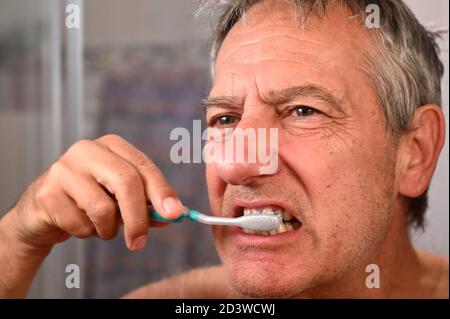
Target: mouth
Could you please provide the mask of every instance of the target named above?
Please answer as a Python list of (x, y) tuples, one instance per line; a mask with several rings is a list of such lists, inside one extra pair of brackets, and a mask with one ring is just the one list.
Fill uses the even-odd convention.
[(236, 206), (234, 212), (235, 217), (260, 214), (274, 214), (279, 215), (282, 220), (278, 228), (270, 231), (257, 231), (243, 228), (243, 232), (250, 235), (261, 236), (275, 236), (284, 233), (296, 231), (302, 227), (302, 223), (291, 210), (282, 206), (274, 204), (262, 204), (255, 203), (251, 204), (242, 204), (242, 206)]

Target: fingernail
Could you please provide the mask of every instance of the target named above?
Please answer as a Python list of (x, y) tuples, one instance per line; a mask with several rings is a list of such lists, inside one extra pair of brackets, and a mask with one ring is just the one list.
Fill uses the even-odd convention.
[(143, 249), (146, 244), (148, 235), (143, 235), (137, 238), (133, 241), (133, 250), (139, 250)]
[(172, 216), (176, 214), (177, 215), (181, 214), (184, 210), (184, 208), (180, 201), (178, 199), (171, 197), (169, 197), (163, 200), (163, 206), (167, 214), (172, 215)]

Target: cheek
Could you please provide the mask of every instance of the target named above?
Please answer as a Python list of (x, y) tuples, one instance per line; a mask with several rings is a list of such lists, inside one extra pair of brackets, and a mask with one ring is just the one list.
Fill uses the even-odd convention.
[(390, 156), (381, 155), (387, 153), (386, 148), (378, 140), (358, 139), (349, 139), (341, 140), (330, 138), (326, 140), (304, 140), (293, 143), (285, 142), (283, 158), (286, 163), (299, 179), (306, 197), (309, 202), (310, 210), (305, 213), (305, 218), (314, 230), (320, 240), (334, 246), (353, 245), (356, 238), (361, 239), (369, 232), (380, 233), (381, 229), (386, 226), (391, 203), (393, 182)]
[(215, 215), (220, 215), (221, 205), (222, 207), (223, 196), (226, 184), (224, 182), (220, 177), (217, 172), (216, 166), (213, 164), (206, 164), (206, 177), (208, 192), (209, 199), (212, 212)]
[[(217, 173), (216, 168), (214, 164), (206, 164), (206, 179), (207, 183), (210, 206), (212, 215), (220, 216), (222, 207), (223, 197), (225, 185)], [(222, 260), (224, 255), (224, 238), (225, 234), (223, 228), (216, 227), (212, 227), (214, 241), (215, 241), (216, 248)]]

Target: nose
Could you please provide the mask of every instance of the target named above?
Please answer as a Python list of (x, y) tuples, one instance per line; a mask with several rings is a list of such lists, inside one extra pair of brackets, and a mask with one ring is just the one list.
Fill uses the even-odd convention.
[(259, 177), (276, 174), (278, 170), (278, 132), (276, 128), (256, 128), (242, 125), (242, 121), (239, 126), (234, 129), (232, 134), (224, 144), (231, 143), (225, 146), (225, 149), (232, 150), (232, 156), (226, 156), (216, 162), (216, 166), (217, 172), (223, 181), (228, 184), (237, 185), (247, 185)]
[(253, 180), (257, 177), (262, 175), (259, 170), (258, 165), (253, 164), (249, 163), (233, 163), (225, 164), (218, 163), (218, 171), (219, 175), (222, 179), (222, 180), (228, 184), (235, 185), (245, 185), (250, 184), (252, 180)]

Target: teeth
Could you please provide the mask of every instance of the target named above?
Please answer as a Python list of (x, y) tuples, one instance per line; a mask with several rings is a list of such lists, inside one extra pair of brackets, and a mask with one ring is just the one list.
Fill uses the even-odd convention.
[(268, 207), (267, 208), (259, 209), (253, 209), (245, 208), (243, 213), (245, 214), (243, 215), (256, 214), (262, 214), (260, 213), (267, 214), (276, 214), (283, 215), (283, 211), (281, 210), (273, 210), (272, 208)]
[(267, 214), (273, 214), (276, 212), (274, 211), (270, 208), (264, 208), (262, 211), (262, 213)]
[(278, 226), (277, 231), (279, 233), (281, 233), (286, 232), (286, 228), (284, 223), (282, 223)]
[(289, 213), (283, 210), (279, 209), (275, 210), (269, 207), (267, 207), (260, 209), (255, 209), (245, 208), (243, 213), (244, 215), (257, 214), (274, 214), (282, 216), (283, 221), (276, 230), (266, 231), (261, 232), (247, 229), (243, 229), (245, 233), (263, 236), (267, 236), (276, 235), (276, 234), (295, 230), (301, 227), (301, 223), (297, 220)]
[(286, 231), (290, 231), (294, 230), (293, 225), (289, 222), (285, 222), (284, 224)]

